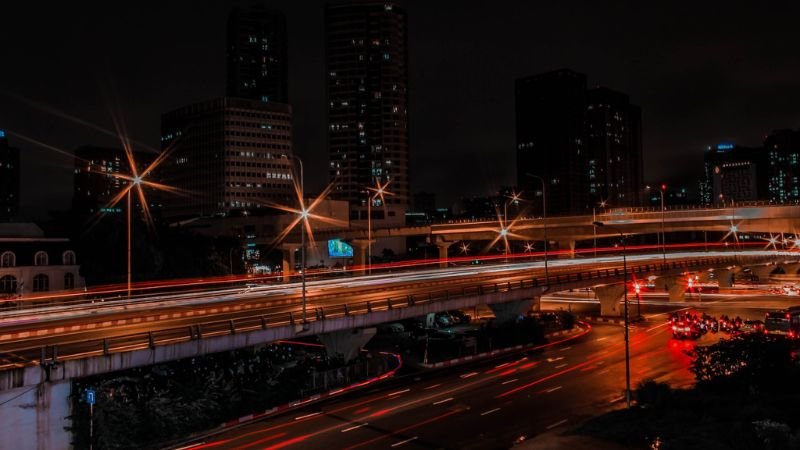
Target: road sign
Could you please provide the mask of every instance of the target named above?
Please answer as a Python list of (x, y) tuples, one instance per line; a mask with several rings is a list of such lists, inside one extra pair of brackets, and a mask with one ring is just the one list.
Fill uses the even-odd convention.
[(96, 401), (96, 392), (92, 389), (87, 389), (85, 393), (86, 402), (90, 405), (94, 405)]

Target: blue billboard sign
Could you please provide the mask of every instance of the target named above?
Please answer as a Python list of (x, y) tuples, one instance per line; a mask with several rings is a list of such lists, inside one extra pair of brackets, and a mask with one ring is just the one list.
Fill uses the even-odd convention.
[(735, 147), (734, 146), (733, 144), (726, 143), (722, 143), (717, 145), (717, 150), (731, 150)]
[(328, 241), (328, 251), (329, 257), (336, 258), (348, 258), (353, 257), (353, 247), (339, 239), (332, 239)]

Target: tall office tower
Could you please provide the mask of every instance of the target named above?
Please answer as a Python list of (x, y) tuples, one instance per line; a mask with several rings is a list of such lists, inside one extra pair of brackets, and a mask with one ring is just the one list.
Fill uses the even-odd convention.
[(372, 206), (373, 218), (381, 219), (385, 209), (389, 216), (402, 217), (409, 204), (409, 176), (407, 64), (407, 18), (405, 10), (391, 2), (361, 2), (328, 5), (325, 12), (328, 143), (331, 179), (336, 183), (333, 197), (351, 202), (351, 219), (366, 219), (368, 188), (378, 182), (390, 181), (389, 190), (397, 195), (386, 197), (386, 208), (376, 202)]
[(5, 130), (0, 129), (0, 220), (8, 220), (19, 215), (20, 197), (20, 150), (9, 145)]
[(165, 184), (181, 189), (184, 195), (163, 194), (163, 216), (171, 218), (224, 215), (241, 212), (249, 213), (273, 203), (291, 206), (298, 203), (293, 184), (292, 147), (292, 113), (290, 105), (237, 98), (224, 97), (190, 105), (162, 115), (162, 151), (169, 151), (169, 156), (158, 172), (158, 177)]
[(764, 140), (764, 149), (767, 153), (768, 161), (768, 184), (769, 200), (776, 203), (794, 203), (800, 201), (800, 130), (783, 129), (774, 131)]
[(641, 113), (640, 107), (631, 104), (627, 95), (610, 89), (598, 87), (587, 91), (586, 117), (588, 180), (588, 191), (590, 200), (595, 204), (603, 202), (615, 207), (622, 206), (638, 206), (642, 197), (643, 180), (642, 169)]
[[(527, 175), (532, 174), (543, 178), (546, 183), (548, 213), (560, 214), (581, 211), (589, 205), (588, 189), (585, 121), (586, 117), (586, 75), (566, 69), (562, 69), (516, 80), (515, 87), (517, 159), (517, 173), (518, 185), (524, 193), (542, 192), (540, 181)], [(535, 201), (534, 208), (540, 208), (539, 204)]]
[(288, 103), (288, 73), (286, 20), (283, 12), (262, 8), (253, 8), (247, 9), (235, 8), (230, 12), (227, 28), (227, 95), (231, 97), (244, 98), (267, 102)]
[(704, 154), (704, 176), (700, 184), (700, 202), (705, 205), (720, 205), (733, 201), (744, 201), (765, 200), (769, 198), (770, 192), (768, 188), (769, 167), (767, 158), (768, 152), (760, 148), (751, 148), (728, 143), (721, 143), (713, 147), (709, 146)]
[[(115, 205), (110, 204), (116, 195), (129, 184), (123, 176), (131, 176), (132, 171), (124, 150), (120, 148), (109, 148), (93, 146), (82, 146), (74, 151), (74, 165), (72, 211), (76, 213), (83, 214), (92, 214), (98, 212), (117, 214), (124, 212), (123, 204)], [(141, 173), (154, 161), (157, 155), (153, 153), (135, 152), (134, 159), (137, 165), (137, 173)]]

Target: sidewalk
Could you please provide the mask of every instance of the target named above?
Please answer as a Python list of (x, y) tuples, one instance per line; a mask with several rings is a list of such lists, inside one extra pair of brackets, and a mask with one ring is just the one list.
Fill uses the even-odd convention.
[(616, 443), (600, 439), (576, 435), (563, 435), (563, 430), (554, 430), (536, 436), (516, 446), (515, 449), (524, 450), (559, 450), (563, 449), (578, 450), (623, 450), (627, 448)]

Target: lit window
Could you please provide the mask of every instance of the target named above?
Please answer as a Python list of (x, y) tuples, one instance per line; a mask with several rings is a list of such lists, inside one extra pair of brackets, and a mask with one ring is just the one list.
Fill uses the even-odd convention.
[(37, 266), (45, 266), (49, 264), (48, 256), (46, 252), (42, 251), (40, 251), (35, 254), (34, 259), (34, 264)]

